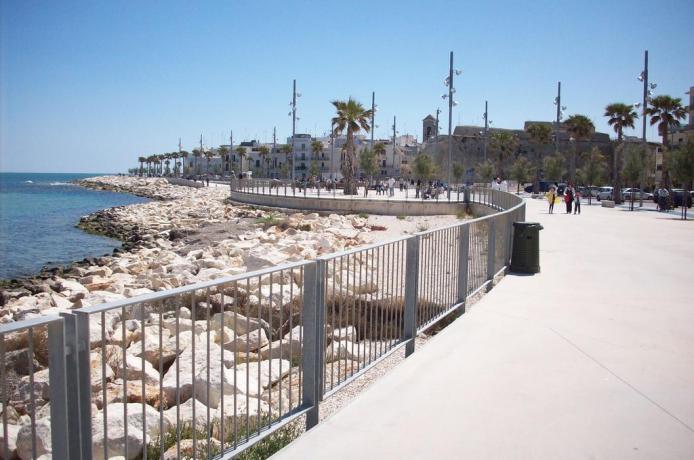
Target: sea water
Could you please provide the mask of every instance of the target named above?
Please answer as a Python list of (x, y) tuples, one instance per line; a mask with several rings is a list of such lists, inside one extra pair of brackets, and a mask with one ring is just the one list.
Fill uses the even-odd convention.
[(121, 245), (118, 240), (87, 233), (75, 227), (80, 217), (102, 209), (117, 206), (146, 202), (145, 198), (126, 194), (92, 190), (71, 184), (73, 180), (96, 176), (100, 174), (6, 173), (0, 173), (0, 280), (34, 275), (45, 266), (62, 265), (88, 257), (100, 256), (110, 252)]

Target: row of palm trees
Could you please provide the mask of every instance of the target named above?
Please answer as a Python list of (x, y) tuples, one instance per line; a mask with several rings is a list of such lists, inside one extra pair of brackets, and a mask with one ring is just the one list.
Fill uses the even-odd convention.
[[(185, 160), (191, 156), (197, 159), (206, 158), (205, 172), (209, 175), (209, 168), (211, 160), (217, 157), (221, 158), (225, 165), (230, 161), (230, 157), (231, 149), (226, 146), (221, 146), (216, 149), (194, 149), (190, 152), (184, 150), (167, 153), (138, 157), (138, 161), (140, 165), (138, 172), (139, 176), (146, 175), (150, 176), (159, 175), (167, 175), (171, 174), (177, 176), (182, 174), (185, 170)], [(270, 149), (264, 145), (259, 147), (258, 152), (263, 163), (269, 172), (271, 159), (269, 157)], [(248, 158), (248, 152), (246, 148), (242, 146), (238, 146), (234, 151), (239, 157), (239, 162), (233, 161), (234, 166), (237, 162), (242, 173), (244, 160)], [(287, 156), (287, 162), (291, 162), (292, 145), (284, 145), (280, 147), (279, 151)], [(169, 167), (173, 159), (173, 168)]]
[[(608, 104), (605, 108), (604, 116), (608, 118), (607, 122), (614, 130), (617, 136), (617, 146), (614, 150), (612, 161), (613, 179), (613, 187), (616, 192), (615, 199), (621, 203), (621, 170), (624, 133), (625, 128), (635, 128), (635, 122), (639, 117), (634, 106), (620, 102)], [(652, 99), (646, 113), (650, 118), (650, 125), (657, 125), (662, 141), (666, 156), (669, 145), (669, 134), (673, 128), (679, 127), (687, 112), (680, 99), (665, 95), (661, 95)], [(569, 117), (566, 121), (567, 132), (571, 139), (578, 142), (590, 140), (595, 132), (595, 126), (590, 118), (581, 114), (576, 114)], [(498, 169), (508, 153), (516, 150), (518, 143), (512, 134), (505, 132), (491, 134), (491, 147), (498, 155)], [(552, 141), (552, 127), (548, 124), (538, 124), (529, 125), (527, 129), (531, 144), (546, 145)], [(575, 182), (576, 174), (576, 159), (577, 153), (576, 142), (569, 151), (569, 179)], [(665, 188), (671, 188), (671, 180), (667, 161), (663, 161), (662, 182)]]
[[(371, 109), (366, 109), (361, 103), (350, 97), (346, 100), (335, 100), (331, 101), (336, 113), (332, 119), (333, 135), (346, 134), (346, 141), (342, 149), (341, 171), (344, 178), (344, 194), (356, 194), (356, 176), (357, 166), (355, 137), (361, 132), (370, 133)], [(650, 125), (656, 125), (666, 151), (668, 147), (668, 136), (672, 129), (680, 126), (680, 121), (686, 117), (686, 110), (680, 99), (665, 95), (652, 98), (646, 112), (650, 117)], [(633, 128), (638, 115), (633, 105), (621, 103), (612, 103), (606, 106), (604, 115), (617, 134), (617, 143), (622, 145), (625, 128)], [(178, 174), (178, 159), (182, 158), (184, 170), (185, 159), (190, 155), (185, 151), (170, 153), (139, 158), (141, 175), (143, 170), (143, 164), (147, 164), (148, 174), (154, 173), (164, 174), (163, 163), (168, 169), (170, 160), (175, 160), (174, 174)], [(595, 131), (595, 126), (590, 118), (581, 114), (573, 114), (565, 122), (569, 136), (576, 141), (590, 141)], [(498, 153), (499, 167), (507, 155), (517, 149), (518, 141), (513, 134), (505, 132), (492, 133), (491, 148)], [(531, 143), (547, 145), (551, 142), (552, 128), (547, 124), (533, 124), (527, 128)], [(230, 150), (227, 146), (223, 146), (215, 150), (206, 150), (194, 149), (191, 154), (197, 158), (204, 156), (207, 160), (207, 170), (209, 174), (209, 162), (216, 155), (228, 162)], [(621, 190), (619, 147), (613, 157), (613, 177), (615, 190)], [(569, 178), (575, 182), (577, 149), (575, 143), (569, 154)], [(269, 173), (269, 149), (265, 146), (260, 146), (259, 154)], [(292, 145), (283, 145), (279, 150), (286, 155), (288, 166), (292, 160)], [(666, 188), (671, 188), (667, 162), (663, 164), (663, 183)], [(243, 161), (247, 154), (246, 148), (240, 146), (235, 149), (240, 158), (241, 172), (243, 172)], [(315, 155), (319, 155), (323, 150), (323, 144), (316, 140), (311, 146)], [(374, 153), (381, 154), (385, 152), (385, 145), (374, 146)]]

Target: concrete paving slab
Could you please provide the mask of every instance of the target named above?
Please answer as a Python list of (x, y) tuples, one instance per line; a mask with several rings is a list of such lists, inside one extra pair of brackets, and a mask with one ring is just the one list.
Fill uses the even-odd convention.
[(279, 459), (462, 458), (694, 458), (694, 270), (694, 222), (681, 222), (672, 215), (584, 206), (582, 216), (564, 215), (557, 204), (554, 215), (547, 215), (544, 200), (529, 200), (527, 217), (544, 225), (541, 235), (541, 273), (533, 276), (509, 275), (472, 309), (344, 408), (274, 456)]

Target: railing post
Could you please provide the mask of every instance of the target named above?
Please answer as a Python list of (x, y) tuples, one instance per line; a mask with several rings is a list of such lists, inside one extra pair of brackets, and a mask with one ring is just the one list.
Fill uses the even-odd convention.
[(51, 438), (53, 458), (60, 459), (72, 458), (69, 454), (69, 441), (67, 405), (68, 382), (66, 372), (66, 357), (64, 329), (64, 320), (51, 321), (47, 326), (50, 378), (49, 390), (50, 394)]
[(303, 374), (302, 389), (303, 397), (302, 406), (311, 408), (306, 415), (306, 431), (318, 424), (319, 418), (319, 393), (317, 376), (320, 368), (319, 357), (318, 322), (318, 291), (317, 287), (318, 281), (317, 264), (313, 262), (304, 267), (304, 288), (302, 312), (303, 322), (303, 334), (302, 361)]
[(316, 259), (316, 292), (317, 344), (318, 349), (317, 358), (318, 364), (316, 367), (317, 374), (316, 379), (318, 390), (318, 401), (323, 401), (324, 387), (326, 339), (325, 321), (326, 309), (326, 260), (320, 259)]
[[(465, 303), (466, 301), (468, 290), (468, 276), (469, 254), (469, 232), (470, 224), (465, 224), (460, 227), (458, 244), (459, 246), (458, 271), (458, 302)], [(465, 304), (461, 309), (462, 314), (465, 312)]]
[(514, 218), (514, 214), (508, 212), (506, 222), (506, 252), (505, 265), (510, 268), (510, 263), (512, 251), (513, 232), (514, 228), (513, 226)]
[(406, 342), (406, 357), (410, 355), (414, 352), (417, 327), (416, 315), (417, 313), (418, 277), (419, 273), (419, 256), (420, 236), (414, 236), (407, 240), (406, 247), (405, 300), (404, 323), (404, 332), (403, 337)]
[(89, 314), (76, 311), (74, 314), (66, 313), (61, 313), (66, 325), (66, 345), (69, 351), (66, 362), (68, 379), (71, 383), (68, 387), (68, 417), (71, 422), (70, 426), (75, 428), (70, 430), (70, 448), (71, 458), (91, 459), (92, 454), (91, 379), (90, 372), (91, 366), (89, 340)]
[(496, 240), (496, 217), (490, 217), (489, 221), (487, 253), (487, 280), (491, 282), (489, 289), (491, 289), (495, 273), (495, 262)]

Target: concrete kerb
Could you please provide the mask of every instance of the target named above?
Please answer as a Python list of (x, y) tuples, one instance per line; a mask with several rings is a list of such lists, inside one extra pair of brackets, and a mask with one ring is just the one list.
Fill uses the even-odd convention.
[[(363, 213), (381, 215), (406, 215), (415, 216), (442, 215), (446, 214), (453, 215), (471, 210), (467, 204), (462, 202), (432, 201), (417, 201), (357, 199), (339, 199), (311, 197), (301, 197), (277, 195), (276, 196), (230, 191), (230, 200), (234, 202), (272, 208), (279, 208), (348, 214), (354, 214)], [(474, 206), (474, 211), (478, 208), (487, 208), (484, 206)], [(496, 212), (488, 208), (489, 213)]]

